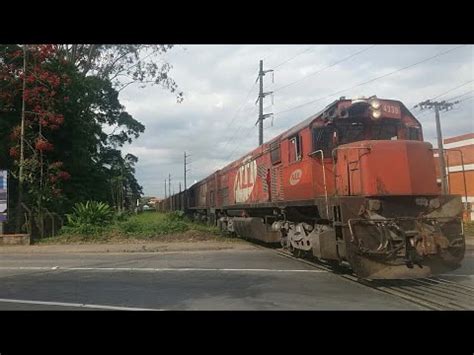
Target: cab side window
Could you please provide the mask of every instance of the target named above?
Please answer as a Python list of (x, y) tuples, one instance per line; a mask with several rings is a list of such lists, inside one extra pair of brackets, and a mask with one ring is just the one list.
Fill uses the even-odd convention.
[(277, 141), (270, 144), (270, 149), (271, 161), (273, 165), (277, 164), (281, 162), (281, 156), (280, 143), (281, 142)]
[(290, 137), (289, 144), (289, 163), (293, 162), (298, 161), (302, 159), (302, 142), (301, 137), (298, 135), (291, 138)]
[(421, 140), (420, 133), (420, 132), (419, 128), (415, 127), (408, 127), (408, 140)]
[(325, 157), (331, 157), (332, 150), (335, 146), (333, 137), (335, 132), (334, 127), (318, 127), (313, 129), (313, 151), (322, 150)]

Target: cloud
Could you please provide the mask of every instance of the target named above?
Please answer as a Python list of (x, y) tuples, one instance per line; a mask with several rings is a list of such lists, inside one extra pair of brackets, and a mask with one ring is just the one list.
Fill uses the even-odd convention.
[[(373, 95), (400, 100), (418, 117), (419, 111), (411, 108), (417, 103), (474, 79), (474, 46), (466, 46), (413, 67), (327, 98), (328, 95), (417, 62), (457, 46), (453, 45), (377, 45), (336, 65), (280, 90), (276, 89), (324, 68), (369, 47), (369, 45), (305, 45), (186, 45), (176, 47), (165, 56), (173, 66), (171, 74), (185, 94), (184, 103), (177, 104), (174, 95), (158, 87), (139, 88), (131, 85), (119, 95), (129, 113), (146, 126), (146, 132), (124, 150), (138, 156), (137, 176), (147, 195), (164, 196), (164, 180), (171, 173), (173, 186), (177, 192), (179, 182), (183, 183), (183, 151), (191, 155), (188, 182), (201, 179), (257, 146), (258, 130), (255, 125), (258, 109), (255, 102), (259, 85), (255, 84), (260, 59), (264, 59), (265, 70), (275, 67), (273, 84), (271, 73), (265, 76), (265, 91), (275, 90), (273, 106), (269, 96), (265, 100), (266, 112), (278, 113), (318, 98), (323, 99), (297, 109), (275, 115), (264, 122), (264, 136), (267, 140), (305, 119), (341, 96)], [(442, 114), (443, 135), (447, 137), (474, 131), (473, 122), (474, 100), (464, 100), (453, 110)], [(420, 114), (419, 119), (423, 126), (425, 138), (436, 146), (436, 131), (433, 112)], [(439, 98), (447, 99), (473, 90), (472, 83)], [(472, 97), (472, 92), (461, 98)]]

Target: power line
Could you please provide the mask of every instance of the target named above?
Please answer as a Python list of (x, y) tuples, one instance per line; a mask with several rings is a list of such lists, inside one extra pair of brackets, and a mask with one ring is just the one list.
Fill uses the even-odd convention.
[[(470, 90), (460, 95), (455, 96), (446, 100), (447, 101), (452, 101), (455, 99), (461, 98), (461, 97), (473, 92), (474, 92), (474, 90)], [(424, 111), (418, 114), (417, 115), (418, 118), (424, 116), (431, 111)], [(466, 100), (464, 99), (457, 101), (460, 103)], [(434, 98), (436, 98), (443, 95), (439, 95)], [(449, 90), (447, 91), (451, 91), (453, 90)]]
[(227, 129), (229, 129), (231, 125), (232, 125), (241, 109), (248, 103), (248, 99), (252, 91), (256, 85), (256, 83), (255, 81), (247, 93), (245, 98), (241, 105), (239, 107), (234, 114), (228, 126), (227, 125)]
[[(242, 125), (238, 125), (236, 130), (235, 130), (233, 135), (232, 135), (230, 139), (227, 140), (222, 149), (226, 148), (228, 145), (228, 144), (232, 143), (235, 139), (237, 135), (237, 134), (243, 126)], [(253, 107), (252, 111), (251, 112), (250, 111), (248, 115), (251, 116), (256, 113), (257, 109), (257, 107)]]
[[(236, 130), (231, 138), (227, 143), (229, 143), (229, 144), (234, 141), (237, 136), (237, 135), (244, 126), (243, 125), (239, 125), (237, 130)], [(249, 113), (249, 116), (252, 116), (257, 111), (257, 107), (254, 107), (251, 113)], [(246, 136), (250, 131), (250, 129), (253, 129), (254, 125), (252, 125), (246, 132), (245, 130)], [(235, 149), (234, 150), (235, 152)]]
[(472, 99), (474, 96), (470, 96), (468, 97), (458, 101), (458, 103), (459, 103)]
[[(240, 145), (236, 145), (236, 147), (234, 149), (226, 159), (226, 160), (230, 160), (239, 147), (241, 147)], [(243, 136), (247, 136), (251, 131), (251, 129), (252, 131), (254, 127), (253, 125), (249, 127), (248, 128), (246, 132), (245, 130), (245, 135)]]
[(376, 46), (374, 45), (367, 47), (355, 53), (351, 54), (351, 55), (333, 63), (317, 71), (307, 75), (299, 79), (288, 84), (282, 86), (276, 89), (274, 89), (274, 92), (281, 90), (300, 82), (306, 79), (311, 76), (318, 74), (325, 70), (343, 62), (370, 49)]
[(461, 45), (439, 53), (433, 56), (424, 59), (420, 61), (398, 69), (380, 76), (371, 79), (360, 83), (348, 88), (338, 91), (326, 96), (318, 98), (291, 108), (275, 113), (276, 114), (280, 114), (288, 112), (308, 105), (321, 100), (326, 99), (357, 87), (362, 86), (380, 79), (410, 68), (428, 61), (448, 53), (465, 46), (466, 45)]
[(433, 99), (435, 99), (445, 95), (446, 94), (455, 90), (462, 87), (467, 85), (468, 84), (473, 82), (474, 80), (471, 80), (463, 84), (452, 89), (448, 90), (447, 91), (432, 98)]
[(461, 97), (473, 92), (474, 90), (472, 89), (462, 94), (455, 96), (451, 98), (447, 99), (448, 100), (450, 101)]
[(301, 52), (286, 60), (275, 66), (273, 66), (273, 69), (275, 69), (287, 63), (297, 57), (301, 55), (310, 50), (313, 50), (314, 48), (315, 47), (311, 46)]

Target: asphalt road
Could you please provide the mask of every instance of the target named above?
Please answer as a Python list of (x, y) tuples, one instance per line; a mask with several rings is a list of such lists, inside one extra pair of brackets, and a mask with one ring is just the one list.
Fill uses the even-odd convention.
[[(253, 248), (249, 250), (235, 250), (151, 253), (76, 253), (0, 254), (0, 310), (115, 310), (142, 310), (146, 309), (161, 310), (416, 310), (421, 308), (396, 297), (350, 282), (330, 273), (316, 269), (309, 265), (276, 254), (269, 250)], [(443, 277), (474, 286), (474, 258), (470, 251), (462, 268)]]

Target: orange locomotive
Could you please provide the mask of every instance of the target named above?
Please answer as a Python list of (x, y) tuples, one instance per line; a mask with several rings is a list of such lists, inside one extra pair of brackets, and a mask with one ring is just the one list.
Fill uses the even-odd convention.
[[(359, 277), (375, 279), (384, 278), (411, 278), (431, 276), (457, 268), (464, 256), (465, 242), (463, 234), (461, 196), (441, 194), (437, 183), (431, 143), (423, 142), (421, 125), (401, 102), (372, 97), (354, 100), (342, 98), (332, 103), (323, 110), (194, 185), (186, 193), (186, 211), (195, 217), (218, 225), (221, 229), (245, 237), (268, 243), (280, 243), (298, 256), (310, 255), (334, 263), (348, 263)], [(183, 196), (176, 195), (161, 203), (161, 208), (172, 205), (175, 209), (183, 207)]]

